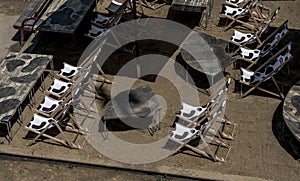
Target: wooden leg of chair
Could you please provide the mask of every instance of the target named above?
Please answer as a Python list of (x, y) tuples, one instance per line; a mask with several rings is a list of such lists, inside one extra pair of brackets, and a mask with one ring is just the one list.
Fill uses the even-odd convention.
[(252, 87), (247, 91), (243, 94), (241, 94), (241, 96), (242, 98), (246, 96), (255, 89), (259, 87), (255, 86), (253, 87)]
[[(41, 136), (51, 139), (66, 146), (68, 146), (65, 142), (61, 140), (56, 138), (44, 133), (42, 133), (38, 131), (28, 128), (26, 128), (33, 132), (40, 135)], [(37, 143), (35, 142), (37, 141), (33, 142), (30, 144), (27, 145), (34, 145), (32, 144)]]
[(276, 80), (274, 77), (275, 76), (272, 76), (272, 80), (274, 83), (279, 93), (281, 98), (284, 99), (285, 98), (282, 92), (281, 93), (281, 89), (280, 89)]
[(30, 131), (32, 131), (37, 134), (38, 134), (31, 143), (28, 144), (31, 145), (32, 145), (37, 142), (37, 141), (40, 137), (44, 135), (44, 134), (49, 128), (52, 124), (49, 124), (45, 129), (40, 132), (39, 131), (31, 130), (30, 128)]
[(55, 125), (62, 135), (64, 140), (65, 141), (61, 140), (61, 141), (66, 143), (70, 148), (74, 148), (73, 147), (74, 144), (69, 141), (66, 137), (63, 131), (57, 122), (54, 122)]

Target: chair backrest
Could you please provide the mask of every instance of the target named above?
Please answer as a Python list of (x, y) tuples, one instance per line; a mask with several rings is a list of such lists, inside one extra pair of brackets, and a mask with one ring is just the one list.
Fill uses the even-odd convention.
[(276, 8), (274, 12), (267, 22), (267, 24), (269, 24), (275, 19), (276, 19), (277, 14), (279, 13), (280, 7), (277, 8), (277, 10)]
[(230, 4), (239, 6), (240, 5), (248, 2), (252, 0), (225, 0), (227, 1), (225, 2)]
[(188, 140), (190, 139), (196, 134), (197, 134), (198, 131), (194, 128), (192, 128), (186, 127), (180, 124), (176, 124), (175, 130), (171, 132), (171, 133), (170, 137), (181, 142), (185, 142), (183, 141)]
[(121, 6), (120, 10), (119, 10), (115, 13), (113, 17), (110, 21), (109, 23), (113, 26), (117, 25), (120, 21), (122, 17), (125, 10), (126, 6)]
[(232, 7), (225, 5), (224, 4), (223, 10), (222, 12), (227, 16), (233, 17), (233, 18), (241, 14), (246, 12), (247, 11), (246, 8)]
[(214, 120), (219, 114), (221, 110), (220, 107), (224, 107), (224, 100), (226, 103), (226, 94), (228, 90), (229, 85), (231, 81), (231, 78), (228, 79), (228, 80), (223, 83), (216, 89), (215, 93), (211, 96), (210, 97), (209, 107), (207, 109), (205, 113), (207, 118), (207, 122), (199, 122), (203, 127), (205, 124), (205, 130), (208, 125), (212, 125)]
[(250, 5), (251, 8), (255, 8), (258, 3), (259, 0), (253, 0)]
[(106, 9), (111, 12), (114, 13), (118, 11), (121, 7), (123, 4), (123, 3), (113, 0), (111, 2)]
[(269, 19), (260, 30), (256, 32), (256, 37), (261, 37), (268, 29), (271, 23), (275, 20), (278, 13), (279, 13), (280, 7), (278, 7), (274, 12), (270, 18)]
[(280, 41), (288, 32), (288, 20), (287, 20), (279, 27), (266, 38), (259, 47), (257, 48), (261, 50), (261, 54), (263, 55), (268, 52), (271, 48), (276, 46)]
[(245, 70), (242, 70), (242, 80), (249, 83), (254, 84), (258, 82), (265, 81), (267, 80), (278, 72), (287, 62), (291, 60), (293, 56), (292, 56), (290, 52), (291, 50), (291, 43), (290, 43), (287, 45), (274, 55), (267, 61), (253, 72)]

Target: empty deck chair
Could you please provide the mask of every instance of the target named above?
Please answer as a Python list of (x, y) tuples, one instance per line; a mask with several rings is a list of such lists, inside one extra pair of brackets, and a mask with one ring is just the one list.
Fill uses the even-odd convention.
[[(234, 7), (226, 5), (223, 5), (221, 12), (219, 16), (222, 18), (226, 18), (226, 23), (224, 29), (226, 31), (228, 29), (236, 22), (247, 28), (251, 29), (252, 30), (256, 30), (258, 27), (243, 20), (245, 18), (247, 18), (248, 19), (250, 15), (249, 13), (251, 10), (251, 6), (254, 5), (253, 2), (249, 1), (244, 7)], [(227, 23), (229, 19), (230, 20), (232, 21), (229, 23)]]
[[(221, 103), (223, 98), (228, 91), (228, 87), (230, 83), (231, 79), (228, 79), (224, 84), (216, 89), (216, 94), (212, 95), (205, 100), (203, 105), (201, 106), (192, 106), (186, 103), (182, 102), (182, 107), (179, 114), (176, 116), (178, 117), (182, 120), (186, 120), (184, 124), (186, 123), (195, 124), (195, 123), (200, 124), (211, 115), (216, 106)], [(226, 126), (230, 125), (231, 127), (232, 133), (230, 134), (225, 133), (221, 131), (220, 130), (220, 135), (224, 135), (221, 137), (228, 139), (233, 139), (234, 130), (236, 125), (228, 120), (226, 116), (225, 115), (222, 124), (222, 130), (224, 130)]]
[(43, 100), (39, 106), (38, 105), (37, 112), (38, 112), (46, 116), (50, 116), (50, 114), (51, 114), (56, 110), (57, 110), (59, 106), (63, 103), (63, 100), (58, 100), (51, 98), (47, 96), (45, 96), (44, 100)]
[(112, 0), (110, 4), (109, 4), (107, 8), (104, 9), (108, 10), (111, 14), (113, 14), (119, 11), (120, 8), (124, 8), (121, 6), (123, 5), (125, 6), (125, 11), (124, 13), (128, 12), (126, 10), (127, 9), (132, 9), (132, 5), (130, 0), (128, 1), (123, 2), (119, 2), (115, 0)]
[(106, 28), (102, 28), (92, 24), (89, 29), (87, 33), (84, 35), (90, 38), (94, 39), (105, 34), (108, 30), (109, 31), (110, 30)]
[[(69, 123), (67, 127), (73, 132), (77, 132), (76, 138), (71, 141), (67, 138), (61, 126), (65, 119), (68, 112), (72, 103), (72, 95), (70, 92), (64, 99), (57, 101), (51, 100), (45, 96), (44, 102), (41, 103), (39, 107), (35, 110), (32, 118), (27, 126), (25, 126), (26, 129), (36, 134), (32, 142), (27, 145), (32, 145), (38, 142), (39, 138), (44, 137), (48, 138), (52, 140), (70, 148), (76, 148), (78, 149), (82, 147), (75, 143), (77, 136), (81, 133), (78, 129), (74, 129), (77, 124), (73, 119), (73, 123)], [(61, 139), (53, 136), (46, 132), (55, 127), (57, 128), (62, 137)], [(48, 100), (47, 105), (45, 104)], [(51, 106), (51, 104), (54, 105), (56, 106)]]
[[(223, 5), (223, 8), (220, 15), (221, 18), (226, 18), (226, 20), (231, 20), (231, 22), (230, 23), (225, 25), (224, 29), (226, 30), (232, 26), (235, 22), (239, 23), (242, 26), (255, 31), (260, 30), (264, 25), (265, 24), (269, 24), (269, 19), (272, 19), (269, 15), (270, 11), (270, 9), (263, 6), (258, 3), (258, 0), (253, 0), (255, 1), (246, 1), (244, 5), (242, 6), (234, 7), (226, 5), (227, 4)], [(267, 9), (267, 14), (262, 12), (263, 9)]]
[(72, 85), (72, 83), (68, 82), (66, 82), (56, 79), (55, 78), (49, 89), (46, 91), (47, 93), (52, 95), (58, 98), (60, 98), (65, 95), (66, 95), (66, 94)]
[(63, 68), (58, 72), (57, 76), (61, 78), (70, 82), (71, 82), (71, 79), (80, 71), (81, 67), (77, 67), (64, 62), (63, 64)]
[(160, 8), (166, 5), (167, 4), (166, 1), (162, 0), (162, 1), (163, 2), (159, 3), (158, 4), (159, 0), (151, 0), (153, 1), (149, 0), (141, 0), (142, 5), (144, 5), (144, 6), (153, 10), (159, 9)]
[[(221, 136), (215, 137), (214, 134), (218, 134), (218, 132), (214, 127), (214, 123), (218, 120), (222, 119), (221, 116), (222, 111), (224, 111), (224, 102), (219, 105), (215, 106), (213, 110), (211, 110), (212, 115), (208, 117), (205, 122), (199, 123), (193, 121), (189, 122), (188, 120), (182, 119), (178, 121), (175, 125), (175, 130), (171, 132), (168, 140), (164, 148), (172, 151), (177, 152), (184, 147), (188, 148), (197, 154), (216, 161), (224, 162), (226, 159), (231, 149), (231, 147), (221, 139)], [(219, 156), (219, 149), (222, 148), (227, 150), (225, 156)], [(197, 141), (199, 139), (198, 145), (189, 145), (189, 143), (193, 141)]]
[(251, 43), (253, 43), (254, 40), (261, 44), (262, 40), (261, 39), (262, 35), (263, 35), (268, 31), (270, 23), (271, 23), (275, 20), (280, 9), (281, 8), (276, 9), (271, 17), (268, 22), (263, 25), (262, 28), (254, 33), (245, 33), (235, 30), (234, 31), (234, 32), (230, 39), (230, 42), (239, 46)]
[[(256, 89), (260, 90), (269, 94), (279, 97), (284, 98), (284, 96), (281, 91), (274, 76), (282, 67), (290, 61), (293, 57), (290, 52), (291, 50), (291, 43), (287, 45), (275, 54), (268, 60), (254, 71), (248, 70), (241, 68), (241, 81), (240, 79), (241, 87), (241, 97), (245, 97), (246, 96), (251, 92)], [(278, 92), (277, 94), (269, 90), (259, 87), (261, 84), (271, 78)], [(246, 85), (250, 87), (251, 88), (244, 93), (243, 94), (243, 90), (242, 85)]]
[(226, 0), (225, 3), (232, 6), (237, 7), (242, 7), (248, 3), (248, 2), (252, 0)]
[[(256, 8), (253, 14), (258, 15), (259, 18), (268, 18), (269, 14), (271, 10), (271, 9), (262, 4), (258, 1), (258, 2), (255, 7)], [(226, 0), (225, 3), (226, 4), (230, 6), (235, 7), (241, 8), (245, 7), (248, 3), (252, 1), (253, 3), (253, 0)], [(258, 11), (258, 13), (256, 12), (255, 11)]]
[(288, 32), (288, 20), (285, 21), (285, 22), (269, 35), (256, 47), (259, 49), (264, 53), (268, 51), (270, 48), (274, 47), (285, 37)]
[[(174, 151), (174, 153), (178, 152), (181, 148), (186, 147), (190, 149), (194, 152), (203, 156), (211, 159), (215, 161), (225, 161), (231, 148), (228, 144), (223, 141), (223, 136), (227, 139), (233, 139), (233, 135), (229, 135), (225, 133), (219, 133), (225, 130), (222, 125), (229, 120), (224, 121), (222, 114), (224, 112), (226, 101), (226, 94), (230, 80), (230, 78), (226, 83), (217, 88), (216, 93), (208, 99), (209, 101), (202, 106), (195, 107), (184, 103), (179, 115), (177, 116), (179, 119), (177, 123), (175, 123), (175, 130), (169, 135), (169, 139), (164, 147), (166, 149)], [(227, 150), (225, 156), (218, 155), (218, 151), (221, 147)], [(197, 146), (187, 144), (198, 139), (200, 140)], [(217, 126), (216, 124), (222, 124)]]
[(262, 41), (261, 44), (258, 44), (257, 48), (253, 49), (249, 49), (244, 47), (241, 47), (236, 51), (238, 56), (232, 55), (241, 60), (244, 60), (250, 63), (247, 68), (248, 69), (250, 68), (262, 60), (264, 60), (265, 56), (271, 53), (272, 53), (272, 51), (284, 37), (288, 32), (288, 27), (287, 29), (288, 23), (287, 25), (288, 21), (285, 21), (284, 23)]
[(104, 28), (110, 28), (118, 24), (122, 17), (124, 11), (125, 10), (121, 9), (119, 11), (113, 14), (109, 15), (104, 14), (96, 13), (95, 17), (91, 20), (91, 23), (99, 27)]

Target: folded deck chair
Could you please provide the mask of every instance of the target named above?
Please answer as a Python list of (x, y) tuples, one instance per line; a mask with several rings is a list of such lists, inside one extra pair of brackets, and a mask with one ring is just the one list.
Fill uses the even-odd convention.
[[(260, 90), (269, 94), (279, 97), (284, 98), (284, 96), (278, 85), (274, 76), (282, 67), (290, 61), (293, 57), (290, 52), (291, 50), (291, 43), (287, 45), (275, 54), (268, 60), (254, 71), (252, 71), (241, 68), (241, 81), (240, 79), (241, 87), (241, 97), (245, 97), (246, 96), (251, 92), (256, 89)], [(261, 84), (269, 79), (273, 79), (272, 80), (275, 85), (278, 92), (277, 94), (269, 90), (259, 87)], [(250, 87), (251, 88), (244, 93), (243, 92), (242, 85), (246, 85)]]
[[(50, 139), (61, 144), (70, 148), (76, 148), (78, 149), (82, 147), (75, 143), (76, 139), (81, 132), (77, 129), (73, 129), (77, 124), (75, 120), (73, 120), (73, 123), (67, 124), (70, 131), (77, 133), (76, 138), (71, 141), (67, 138), (61, 126), (69, 110), (72, 103), (72, 95), (70, 92), (64, 99), (55, 101), (50, 99), (47, 96), (37, 109), (34, 110), (34, 114), (29, 124), (25, 128), (32, 132), (37, 134), (29, 145), (33, 145), (38, 141), (40, 137), (45, 137)], [(56, 127), (61, 135), (62, 135), (62, 139), (53, 136), (45, 133), (54, 127)]]

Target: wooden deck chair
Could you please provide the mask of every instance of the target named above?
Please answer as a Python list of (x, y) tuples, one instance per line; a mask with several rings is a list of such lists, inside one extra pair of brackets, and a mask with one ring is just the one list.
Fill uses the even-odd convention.
[(116, 25), (120, 20), (122, 16), (122, 14), (118, 14), (118, 16), (114, 16), (108, 17), (100, 14), (99, 13), (95, 19), (91, 21), (91, 25), (88, 31), (85, 35), (86, 36), (90, 38), (94, 39), (101, 36), (105, 36), (105, 34), (110, 30), (108, 29)]
[(249, 64), (246, 68), (246, 69), (250, 69), (250, 68), (258, 63), (264, 63), (265, 57), (268, 55), (272, 55), (274, 54), (272, 51), (280, 41), (281, 40), (283, 36), (282, 35), (280, 39), (278, 35), (277, 38), (273, 40), (268, 43), (265, 42), (265, 45), (259, 49), (251, 49), (240, 47), (238, 54), (239, 54), (237, 58), (240, 60), (242, 60), (248, 62)]
[(110, 28), (118, 24), (120, 21), (122, 17), (124, 10), (124, 8), (120, 8), (118, 11), (112, 14), (107, 14), (95, 13), (95, 17), (91, 20), (91, 23), (101, 28)]
[(63, 68), (57, 73), (57, 77), (67, 81), (70, 82), (72, 82), (73, 77), (80, 71), (81, 67), (77, 67), (69, 64), (65, 62), (63, 62)]
[(94, 39), (100, 36), (106, 35), (104, 34), (110, 30), (106, 28), (102, 28), (92, 24), (91, 25), (88, 31), (85, 35), (86, 36), (92, 39)]
[[(171, 132), (168, 140), (164, 148), (173, 151), (176, 153), (184, 147), (188, 148), (197, 154), (216, 161), (223, 162), (225, 161), (231, 149), (231, 147), (221, 139), (217, 139), (211, 132), (210, 129), (213, 124), (214, 120), (219, 116), (220, 111), (219, 111), (213, 113), (212, 119), (204, 123), (200, 124), (199, 123), (183, 119), (175, 123), (175, 130)], [(218, 152), (221, 147), (225, 148), (227, 150), (224, 156), (220, 156)], [(189, 143), (196, 140), (198, 138), (200, 139), (199, 143), (195, 146)], [(219, 106), (218, 109), (220, 108), (222, 106)]]
[(226, 4), (227, 4), (234, 7), (240, 7), (241, 8), (248, 4), (250, 1), (253, 1), (251, 0), (226, 0), (225, 3)]
[[(258, 18), (269, 18), (269, 14), (271, 10), (271, 9), (267, 7), (259, 2), (258, 2), (255, 7), (256, 8), (254, 12), (253, 12), (255, 16), (258, 16)], [(246, 5), (250, 2), (248, 1), (253, 2), (253, 0), (226, 0), (225, 3), (226, 4), (233, 7), (242, 8), (246, 6)], [(258, 12), (255, 12), (256, 11)]]
[(272, 47), (276, 46), (280, 41), (281, 40), (285, 37), (288, 32), (288, 20), (285, 21), (285, 22), (269, 35), (257, 46), (258, 49), (262, 49), (261, 50), (263, 53), (266, 52)]
[[(278, 11), (275, 11), (272, 17), (268, 23), (264, 24), (264, 26), (259, 30), (255, 33), (245, 33), (235, 30), (234, 30), (233, 34), (230, 39), (230, 43), (228, 44), (227, 51), (232, 55), (234, 56), (238, 52), (240, 47), (242, 47), (246, 46), (250, 44), (251, 45), (255, 44), (255, 48), (259, 48), (265, 44), (265, 42), (272, 38), (276, 31), (278, 31), (282, 28), (279, 28), (272, 33), (268, 35), (270, 27), (270, 23), (275, 19), (279, 11), (279, 8)], [(238, 48), (235, 49), (234, 47), (230, 46), (230, 44), (232, 44)], [(285, 23), (282, 25), (283, 26)]]
[[(133, 7), (132, 9), (132, 5), (131, 0), (128, 0), (123, 2), (119, 2), (115, 0), (112, 0), (110, 4), (109, 4), (107, 8), (104, 8), (109, 11), (109, 13), (113, 14), (117, 12), (121, 7), (122, 9), (122, 5), (126, 5), (124, 12), (125, 14), (129, 14), (128, 13), (127, 9), (132, 11)], [(142, 15), (143, 13), (143, 9), (141, 5), (140, 4), (141, 11), (142, 9)]]
[[(181, 119), (181, 120), (185, 120), (185, 123), (190, 123), (188, 126), (191, 124), (200, 124), (210, 116), (211, 116), (214, 111), (215, 107), (221, 102), (225, 94), (227, 93), (229, 84), (230, 84), (231, 79), (228, 79), (226, 82), (216, 89), (216, 94), (212, 95), (206, 99), (202, 105), (203, 106), (199, 106), (195, 107), (183, 102), (182, 107), (179, 114), (175, 115)], [(224, 118), (222, 124), (222, 128), (220, 131), (220, 136), (221, 134), (223, 138), (229, 139), (233, 139), (234, 131), (236, 126), (237, 125), (228, 120), (228, 119), (224, 113)], [(231, 133), (227, 134), (229, 133), (222, 132), (227, 126), (230, 126)], [(184, 125), (186, 124), (182, 123), (180, 123)]]
[(162, 0), (161, 4), (157, 3), (161, 0), (141, 0), (141, 4), (146, 7), (152, 9), (150, 10), (155, 10), (160, 8), (168, 4), (167, 3), (165, 0)]
[[(249, 23), (249, 19), (252, 15), (251, 13), (253, 8), (256, 6), (258, 0), (254, 0), (256, 1), (248, 1), (246, 5), (243, 7), (234, 7), (226, 5), (223, 5), (221, 13), (218, 15), (222, 18), (226, 18), (226, 23), (224, 28), (224, 32), (225, 31), (231, 27), (234, 23), (238, 23), (242, 25), (241, 26), (245, 27), (251, 30), (258, 30), (259, 28), (257, 23), (255, 19), (253, 19), (255, 24)], [(230, 20), (232, 21), (229, 23), (227, 23), (229, 19)], [(248, 19), (246, 20), (242, 20), (246, 18)]]
[(112, 8), (113, 13), (106, 14), (97, 13), (96, 11), (95, 16), (91, 21), (91, 26), (89, 30), (85, 35), (93, 39), (103, 34), (107, 31), (112, 27), (118, 24), (121, 19), (126, 8), (128, 3), (128, 1), (124, 1), (126, 2), (121, 3), (120, 7), (117, 3), (118, 6), (113, 9)]
[[(68, 125), (70, 130), (77, 133), (76, 137), (71, 141), (67, 138), (61, 126), (69, 110), (72, 103), (72, 95), (70, 91), (67, 96), (61, 100), (54, 100), (47, 97), (46, 96), (44, 100), (37, 109), (34, 110), (34, 114), (29, 124), (25, 128), (32, 132), (38, 134), (29, 145), (33, 145), (33, 144), (37, 143), (40, 137), (45, 137), (50, 139), (61, 144), (70, 148), (74, 148), (78, 149), (82, 147), (75, 143), (76, 139), (81, 132), (73, 126), (69, 126), (76, 124), (76, 122), (69, 124)], [(56, 127), (62, 136), (62, 139), (52, 136), (46, 133), (49, 129)]]
[[(275, 54), (268, 60), (254, 71), (252, 71), (241, 68), (241, 81), (240, 79), (241, 87), (241, 97), (245, 97), (246, 96), (251, 92), (256, 89), (260, 90), (267, 93), (281, 98), (284, 99), (284, 96), (278, 85), (274, 76), (282, 67), (290, 61), (293, 57), (290, 52), (291, 50), (291, 43), (287, 45)], [(259, 87), (261, 84), (270, 79), (271, 79), (275, 85), (277, 90), (279, 93), (277, 94), (273, 92), (260, 87)], [(244, 93), (243, 92), (242, 85), (246, 85), (252, 88), (249, 89), (249, 90)]]
[(73, 84), (69, 82), (65, 82), (54, 78), (53, 82), (49, 88), (50, 89), (46, 90), (46, 94), (52, 95), (59, 99), (60, 99), (66, 95), (69, 91), (69, 90), (72, 85)]
[(252, 11), (250, 12), (251, 16), (251, 18), (252, 18), (261, 23), (267, 23), (269, 21), (270, 17), (271, 9), (268, 7), (267, 7), (259, 2), (259, 0), (255, 1), (256, 0), (252, 1), (255, 3), (252, 7)]
[(243, 47), (241, 47), (235, 51), (236, 53), (232, 55), (240, 60), (244, 60), (250, 63), (247, 67), (246, 69), (250, 69), (251, 67), (255, 65), (259, 62), (263, 62), (263, 59), (264, 61), (266, 55), (271, 54), (272, 54), (272, 51), (285, 36), (288, 32), (288, 21), (285, 21), (283, 24), (269, 35), (262, 41), (256, 46), (258, 47), (254, 49), (250, 49)]

